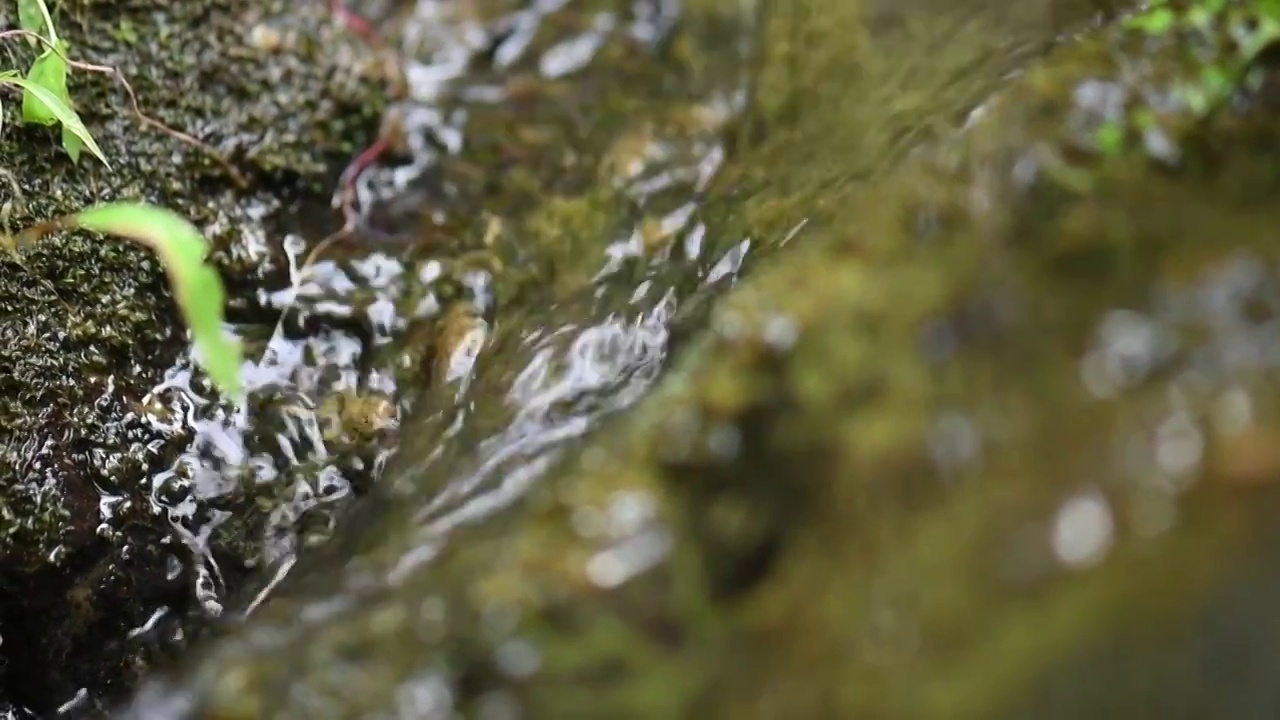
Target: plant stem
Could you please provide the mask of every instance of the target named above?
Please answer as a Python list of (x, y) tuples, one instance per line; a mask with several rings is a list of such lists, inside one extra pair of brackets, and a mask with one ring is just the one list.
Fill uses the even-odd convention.
[(125, 89), (130, 101), (132, 111), (141, 123), (198, 149), (210, 156), (225, 169), (237, 187), (244, 189), (248, 187), (248, 182), (244, 175), (213, 147), (189, 134), (170, 127), (151, 117), (142, 111), (135, 92), (128, 80), (114, 67), (89, 63), (70, 59), (57, 47), (47, 39), (40, 35), (29, 31), (14, 29), (0, 32), (0, 40), (16, 36), (34, 38), (44, 45), (64, 60), (68, 66), (88, 72), (110, 75), (117, 79)]

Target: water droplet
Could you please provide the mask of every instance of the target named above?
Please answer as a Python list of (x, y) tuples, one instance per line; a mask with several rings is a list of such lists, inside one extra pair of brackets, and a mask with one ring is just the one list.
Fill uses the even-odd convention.
[(183, 566), (181, 561), (174, 555), (168, 555), (165, 560), (165, 576), (167, 580), (172, 581), (177, 579), (183, 571)]
[(783, 352), (791, 349), (798, 340), (800, 333), (799, 327), (793, 319), (784, 315), (776, 315), (766, 323), (763, 335), (765, 342), (776, 351)]
[(1159, 425), (1156, 431), (1155, 446), (1156, 463), (1159, 467), (1178, 488), (1185, 487), (1193, 478), (1200, 465), (1205, 447), (1204, 436), (1189, 414), (1182, 412), (1176, 412)]
[(726, 423), (719, 423), (708, 433), (707, 440), (708, 448), (715, 457), (726, 462), (736, 459), (741, 449), (742, 443), (741, 431), (734, 425)]
[(511, 639), (502, 643), (495, 652), (495, 662), (501, 671), (513, 679), (524, 679), (533, 675), (538, 669), (541, 663), (541, 655), (538, 649), (530, 642), (520, 639)]
[(1089, 491), (1069, 499), (1059, 508), (1052, 530), (1052, 546), (1055, 554), (1061, 563), (1073, 569), (1082, 569), (1094, 566), (1104, 558), (1114, 539), (1114, 523), (1111, 510), (1105, 498), (1099, 491)]
[(977, 460), (980, 454), (982, 438), (978, 426), (964, 414), (958, 411), (945, 411), (939, 414), (928, 437), (928, 443), (935, 462), (942, 470), (955, 471)]

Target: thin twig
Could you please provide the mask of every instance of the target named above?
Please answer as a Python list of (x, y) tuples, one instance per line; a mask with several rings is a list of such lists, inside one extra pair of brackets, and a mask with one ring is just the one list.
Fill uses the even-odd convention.
[(354, 229), (353, 225), (344, 224), (343, 226), (318, 242), (308, 253), (303, 262), (298, 268), (299, 272), (309, 267), (314, 263), (321, 252), (331, 246), (351, 236)]
[[(9, 219), (12, 203), (7, 201), (0, 212), (3, 217), (3, 236), (0, 236), (0, 242), (11, 260), (48, 289), (69, 314), (75, 315), (75, 312), (58, 291), (51, 281), (38, 274), (26, 264), (18, 249), (44, 235), (62, 228), (61, 220), (48, 223), (41, 223), (34, 228), (29, 228), (21, 232), (16, 236), (10, 234)], [(21, 206), (23, 202), (22, 194), (16, 179), (9, 171), (0, 169), (0, 173), (11, 186), (15, 198)]]
[(357, 193), (355, 184), (359, 177), (381, 157), (388, 150), (389, 142), (385, 136), (380, 136), (354, 159), (343, 172), (341, 181), (342, 185), (342, 206), (345, 224), (354, 225), (355, 211), (354, 207)]
[[(325, 249), (351, 236), (355, 229), (357, 218), (356, 202), (357, 198), (356, 183), (359, 177), (388, 150), (390, 143), (384, 135), (358, 154), (343, 171), (340, 178), (340, 208), (344, 224), (337, 230), (319, 241), (306, 256), (299, 270), (310, 266)], [(349, 10), (343, 0), (330, 0), (330, 11), (336, 19), (356, 34), (375, 50), (383, 47), (382, 39), (367, 19)]]
[(382, 39), (367, 19), (360, 15), (348, 9), (344, 0), (330, 0), (330, 11), (337, 19), (362, 38), (367, 44), (376, 49), (380, 49), (383, 44)]
[(24, 229), (13, 238), (19, 248), (30, 244), (49, 234), (68, 229), (72, 215), (39, 222)]
[(309, 267), (323, 250), (353, 234), (358, 216), (355, 208), (356, 194), (355, 182), (386, 150), (389, 144), (385, 137), (379, 137), (376, 141), (360, 153), (347, 167), (343, 172), (340, 180), (341, 190), (340, 206), (343, 218), (343, 225), (337, 230), (324, 238), (315, 245), (307, 255), (299, 269)]
[(207, 154), (220, 164), (228, 173), (235, 184), (242, 190), (248, 187), (248, 180), (216, 149), (191, 135), (170, 127), (159, 121), (152, 118), (142, 111), (136, 94), (128, 80), (114, 67), (89, 63), (70, 59), (57, 47), (47, 39), (37, 33), (24, 30), (9, 30), (0, 32), (0, 40), (15, 36), (34, 38), (61, 58), (70, 67), (89, 72), (111, 75), (121, 83), (129, 97), (133, 113), (141, 123), (198, 149)]

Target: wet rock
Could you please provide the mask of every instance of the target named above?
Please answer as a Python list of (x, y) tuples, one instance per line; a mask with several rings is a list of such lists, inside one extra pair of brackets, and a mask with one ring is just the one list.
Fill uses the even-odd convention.
[[(353, 518), (336, 556), (315, 558), (241, 630), (212, 647), (177, 681), (152, 685), (134, 707), (135, 717), (496, 716), (989, 718), (1155, 712), (1171, 717), (1275, 715), (1275, 493), (1258, 479), (1273, 474), (1271, 454), (1242, 448), (1274, 432), (1278, 256), (1273, 239), (1276, 124), (1263, 82), (1242, 85), (1218, 113), (1161, 104), (1183, 163), (1145, 142), (1118, 148), (1080, 142), (1078, 118), (1102, 107), (1091, 83), (1132, 83), (1133, 94), (1203, 79), (1176, 40), (1155, 49), (1129, 26), (1109, 25), (1057, 43), (1052, 52), (1004, 83), (1022, 48), (1046, 48), (1068, 21), (1087, 19), (1097, 3), (847, 5), (769, 3), (752, 120), (697, 216), (708, 236), (756, 240), (720, 277), (736, 281), (652, 392), (631, 412), (563, 455), (528, 455), (490, 475), (452, 466), (443, 483), (437, 457), (466, 462), (449, 432), (418, 432), (389, 481)], [(528, 359), (529, 374), (478, 374), (474, 386), (535, 405), (555, 379), (603, 366), (626, 335), (565, 334), (552, 361)], [(497, 446), (508, 449), (536, 435), (500, 432), (511, 416), (490, 410)], [(720, 262), (691, 258), (682, 270), (702, 281)], [(641, 262), (633, 252), (611, 278), (622, 283)], [(553, 411), (532, 418), (557, 428)]]
[[(683, 241), (706, 231), (696, 214), (698, 196), (724, 159), (722, 124), (742, 109), (742, 46), (711, 42), (720, 33), (740, 39), (747, 27), (736, 9), (713, 3), (687, 15), (678, 40), (671, 36), (670, 7), (648, 3), (626, 8), (608, 2), (559, 8), (527, 5), (475, 27), (471, 15), (427, 24), (437, 44), (423, 49), (420, 62), (453, 69), (457, 51), (475, 59), (453, 84), (407, 100), (402, 116), (413, 158), (390, 158), (369, 173), (365, 235), (331, 245), (300, 277), (295, 296), (302, 316), (347, 315), (365, 325), (370, 366), (394, 375), (400, 391), (413, 386), (410, 372), (430, 382), (397, 401), (416, 418), (398, 431), (417, 448), (432, 448), (407, 460), (431, 471), (383, 478), (370, 501), (358, 500), (341, 523), (362, 528), (380, 514), (384, 497), (450, 524), (484, 505), (477, 519), (517, 499), (592, 422), (629, 407), (654, 383), (666, 359), (668, 332), (681, 298), (698, 293), (702, 274), (731, 243), (716, 237)], [(540, 76), (541, 57), (577, 37), (600, 32), (590, 13), (614, 15), (606, 41), (577, 73), (549, 80)], [(520, 21), (535, 30), (532, 43), (501, 65), (474, 39), (487, 31), (496, 39)], [(643, 143), (653, 145), (637, 174), (615, 177), (618, 138), (636, 128), (645, 128)], [(357, 278), (359, 267), (394, 264), (410, 293), (390, 287), (370, 294), (334, 277)], [(362, 534), (344, 532), (300, 562), (341, 559)], [(244, 693), (245, 703), (225, 713), (276, 713), (275, 700)], [(363, 320), (384, 299), (398, 308), (393, 324), (379, 329)], [(252, 618), (275, 606), (277, 595), (298, 581), (294, 569), (255, 606)], [(493, 102), (494, 85), (524, 97), (529, 104)], [(377, 191), (396, 176), (405, 186), (385, 201)], [(572, 145), (544, 145), (538, 138), (548, 134)], [(443, 153), (439, 144), (455, 140), (462, 136), (455, 152)], [(446, 483), (458, 469), (470, 475), (462, 482)], [(238, 672), (230, 683), (259, 680)], [(619, 71), (635, 82), (609, 81)], [(541, 93), (553, 94), (557, 100), (531, 101)], [(662, 240), (646, 248), (646, 234)]]
[[(198, 630), (197, 577), (187, 560), (189, 549), (158, 504), (151, 478), (174, 461), (195, 433), (150, 394), (164, 380), (186, 385), (208, 406), (216, 399), (208, 382), (191, 368), (185, 337), (158, 262), (149, 253), (126, 242), (62, 233), (0, 258), (0, 414), (0, 605), (0, 699), (45, 715), (67, 704), (65, 717), (92, 716), (123, 695), (151, 665), (172, 657)], [(110, 170), (86, 156), (76, 165), (59, 149), (56, 132), (18, 124), (15, 103), (7, 102), (0, 146), (6, 169), (0, 193), (9, 232), (98, 202), (141, 199), (171, 207), (203, 228), (219, 250), (216, 259), (233, 289), (281, 275), (283, 254), (262, 242), (281, 211), (293, 202), (325, 202), (337, 172), (377, 125), (380, 82), (362, 74), (359, 50), (330, 19), (323, 4), (219, 2), (183, 7), (144, 2), (85, 2), (57, 3), (54, 19), (75, 60), (113, 67), (129, 83), (147, 120), (136, 117), (123, 84), (109, 74), (72, 69), (70, 95), (113, 166)], [(0, 46), (3, 67), (26, 68), (34, 53), (24, 42), (10, 41)], [(16, 26), (11, 3), (0, 10), (0, 26)], [(265, 27), (273, 28), (279, 42), (263, 44)], [(180, 140), (178, 132), (195, 137), (204, 147)]]

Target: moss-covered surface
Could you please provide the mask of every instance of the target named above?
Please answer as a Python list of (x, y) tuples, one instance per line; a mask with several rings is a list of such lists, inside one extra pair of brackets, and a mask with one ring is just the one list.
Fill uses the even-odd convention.
[[(183, 552), (164, 517), (152, 513), (148, 481), (190, 438), (150, 423), (140, 402), (185, 352), (186, 341), (159, 265), (146, 251), (123, 242), (69, 233), (21, 249), (21, 262), (0, 257), (0, 598), (0, 699), (47, 714), (86, 688), (79, 712), (121, 696), (152, 661), (173, 649), (137, 644), (128, 635), (158, 609), (167, 608), (161, 634), (172, 640), (191, 606), (191, 578), (179, 571)], [(4, 217), (11, 231), (97, 202), (141, 199), (174, 208), (208, 232), (233, 288), (278, 270), (253, 247), (270, 212), (298, 199), (325, 199), (342, 164), (371, 136), (381, 110), (381, 81), (364, 73), (360, 51), (329, 18), (323, 3), (171, 3), (74, 0), (55, 4), (55, 21), (76, 60), (115, 67), (133, 86), (141, 109), (158, 122), (198, 138), (235, 169), (241, 185), (214, 156), (144, 124), (133, 115), (123, 87), (109, 75), (73, 70), (70, 85), (77, 108), (112, 164), (110, 171), (86, 155), (77, 166), (66, 157), (50, 129), (19, 125), (17, 98), (5, 96), (0, 151), (5, 176), (0, 182)], [(26, 68), (34, 54), (24, 41), (12, 39), (0, 46), (0, 68)], [(0, 27), (16, 26), (14, 3), (2, 4)]]
[[(509, 511), (441, 534), (429, 507), (440, 471), (427, 460), (442, 432), (420, 432), (386, 490), (353, 517), (341, 544), (177, 680), (139, 702), (139, 717), (168, 696), (196, 702), (173, 715), (224, 718), (464, 714), (544, 718), (761, 717), (957, 718), (1088, 717), (1271, 717), (1278, 711), (1275, 596), (1277, 384), (1276, 118), (1266, 54), (1231, 102), (1207, 114), (1172, 89), (1205, 81), (1195, 54), (1240, 27), (1211, 16), (1208, 29), (1153, 39), (1117, 23), (1084, 32), (1029, 65), (1017, 50), (1037, 50), (1101, 3), (837, 3), (800, 0), (769, 3), (753, 114), (702, 212), (710, 235), (773, 249), (711, 312), (658, 387), (627, 417), (612, 419)], [(1106, 141), (1117, 89), (1140, 118), (1132, 145)], [(591, 212), (564, 219), (574, 202), (539, 205), (530, 216), (562, 229), (602, 225)], [(1021, 63), (1026, 73), (1001, 83), (997, 78)]]

